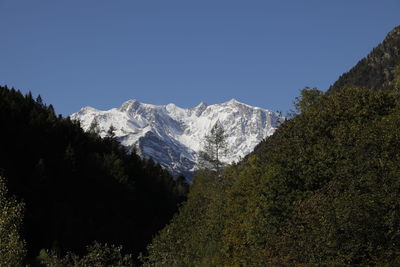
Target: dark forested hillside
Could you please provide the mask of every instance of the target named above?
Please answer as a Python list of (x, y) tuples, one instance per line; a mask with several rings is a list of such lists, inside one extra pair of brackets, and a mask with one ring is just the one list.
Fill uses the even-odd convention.
[(260, 144), (253, 154), (237, 165), (226, 168), (222, 176), (211, 172), (201, 172), (195, 178), (187, 202), (173, 220), (152, 242), (145, 264), (149, 266), (369, 266), (399, 266), (400, 260), (400, 139), (398, 128), (400, 124), (400, 94), (396, 91), (347, 88), (329, 95), (315, 90), (303, 91), (300, 105), (302, 112), (282, 125), (273, 136)]
[(95, 241), (123, 246), (124, 250), (136, 256), (142, 251), (155, 233), (167, 223), (184, 197), (185, 187), (182, 183), (174, 181), (169, 174), (151, 160), (142, 160), (135, 152), (127, 153), (112, 136), (102, 139), (95, 133), (84, 133), (77, 122), (55, 115), (53, 107), (43, 103), (40, 96), (34, 101), (31, 94), (24, 96), (16, 90), (0, 86), (0, 176), (6, 177), (9, 192), (25, 203), (23, 230), (22, 235), (26, 242), (28, 255), (31, 259), (36, 256), (42, 248), (53, 250), (61, 255), (67, 251), (82, 253), (87, 245)]
[[(356, 66), (346, 73), (345, 73), (330, 87), (329, 92), (337, 91), (343, 88), (348, 87), (370, 88), (374, 90), (392, 88), (394, 85), (394, 80), (396, 75), (396, 70), (400, 65), (400, 25), (390, 32), (382, 43), (375, 48), (373, 50), (369, 55), (358, 62)], [(397, 72), (400, 72), (400, 69), (397, 69)]]

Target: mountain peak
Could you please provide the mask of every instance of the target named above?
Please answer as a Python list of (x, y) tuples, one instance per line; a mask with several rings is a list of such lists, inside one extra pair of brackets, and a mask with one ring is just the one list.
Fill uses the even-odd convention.
[(135, 99), (130, 99), (132, 100), (125, 101), (121, 106), (119, 109), (121, 112), (126, 112), (130, 110), (135, 109), (140, 105), (140, 102)]
[(247, 104), (243, 103), (239, 101), (234, 98), (233, 98), (228, 101), (224, 103), (222, 103), (223, 105), (238, 106), (238, 105), (243, 106), (247, 106), (251, 108), (256, 108), (258, 107), (254, 107)]
[[(203, 102), (192, 108), (181, 108), (173, 104), (159, 106), (141, 103), (134, 99), (124, 102), (120, 108), (106, 111), (94, 110), (85, 114), (77, 113), (70, 116), (80, 121), (84, 130), (88, 130), (93, 119), (97, 118), (101, 136), (105, 136), (111, 124), (116, 129), (115, 133), (120, 143), (130, 149), (136, 147), (142, 157), (151, 157), (162, 166), (168, 169), (174, 174), (184, 173), (188, 178), (196, 168), (198, 157), (198, 152), (202, 149), (202, 145), (205, 135), (209, 134), (213, 125), (218, 122), (224, 129), (229, 141), (228, 149), (229, 153), (220, 159), (227, 163), (236, 161), (250, 153), (259, 142), (273, 133), (282, 120), (280, 116), (270, 111), (241, 103), (234, 99), (224, 103), (208, 106)], [(247, 106), (244, 110), (242, 105)]]
[(208, 106), (205, 102), (201, 101), (197, 106), (195, 106), (196, 109), (199, 108)]
[(234, 98), (232, 98), (232, 99), (226, 102), (226, 103), (231, 104), (242, 104)]
[(167, 111), (172, 110), (179, 108), (176, 104), (172, 103), (168, 103), (170, 104), (165, 105), (166, 110), (169, 110)]
[(90, 111), (99, 111), (97, 109), (90, 106), (85, 106), (87, 107), (83, 107), (81, 110), (87, 111), (85, 110)]
[(92, 107), (88, 106), (87, 106), (82, 108), (75, 114), (80, 114), (78, 115), (82, 116), (89, 113), (93, 112), (97, 112), (100, 111)]
[(195, 114), (198, 118), (202, 113), (208, 106), (205, 102), (201, 101), (198, 105), (194, 107), (195, 113)]

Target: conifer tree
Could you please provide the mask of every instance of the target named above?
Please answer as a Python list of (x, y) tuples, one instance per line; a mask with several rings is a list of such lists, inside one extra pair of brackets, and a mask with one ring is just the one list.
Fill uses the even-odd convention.
[(96, 135), (100, 133), (100, 130), (99, 125), (97, 119), (98, 118), (94, 118), (89, 128), (89, 133), (96, 134)]
[(36, 101), (39, 105), (43, 105), (43, 101), (41, 95), (40, 97), (40, 93), (36, 99)]
[(112, 125), (111, 125), (108, 130), (107, 133), (107, 137), (112, 138), (116, 137), (115, 136), (115, 132), (116, 128)]
[(224, 164), (221, 160), (221, 156), (226, 153), (227, 143), (226, 139), (227, 137), (223, 128), (218, 121), (212, 128), (209, 134), (204, 137), (204, 143), (203, 150), (199, 152), (200, 163), (199, 161), (200, 168), (213, 170), (219, 172)]

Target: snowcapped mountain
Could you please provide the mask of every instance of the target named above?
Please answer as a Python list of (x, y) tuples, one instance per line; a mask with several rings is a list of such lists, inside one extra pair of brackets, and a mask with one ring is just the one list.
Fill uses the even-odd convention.
[(97, 121), (101, 136), (105, 137), (111, 125), (115, 128), (115, 135), (122, 144), (130, 149), (136, 146), (141, 156), (150, 157), (164, 167), (176, 174), (182, 173), (189, 176), (195, 170), (198, 159), (198, 152), (202, 149), (204, 136), (209, 133), (213, 125), (219, 121), (227, 134), (228, 152), (222, 159), (223, 162), (230, 163), (238, 160), (251, 152), (260, 141), (272, 134), (284, 118), (277, 113), (264, 109), (244, 104), (233, 99), (221, 104), (207, 105), (202, 102), (194, 108), (181, 108), (173, 104), (159, 106), (141, 103), (136, 100), (130, 100), (124, 103), (119, 108), (103, 111), (90, 107), (85, 107), (70, 116), (74, 120), (79, 120), (83, 129), (88, 131), (93, 121)]

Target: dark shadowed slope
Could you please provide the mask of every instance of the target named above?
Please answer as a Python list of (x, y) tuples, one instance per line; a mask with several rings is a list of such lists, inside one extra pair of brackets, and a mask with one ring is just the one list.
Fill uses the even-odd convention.
[(391, 31), (387, 36), (384, 41), (375, 48), (372, 51), (369, 55), (361, 60), (349, 71), (340, 76), (340, 78), (329, 88), (328, 92), (337, 91), (345, 87), (352, 87), (369, 88), (374, 90), (392, 88), (395, 75), (395, 69), (400, 63), (400, 25)]
[(10, 192), (26, 203), (23, 238), (27, 241), (28, 256), (36, 257), (41, 249), (53, 249), (62, 254), (68, 250), (79, 254), (95, 240), (103, 243), (123, 245), (125, 251), (137, 256), (145, 247), (155, 233), (167, 223), (176, 210), (185, 190), (182, 185), (172, 179), (171, 175), (151, 160), (143, 160), (134, 152), (128, 154), (113, 137), (100, 138), (95, 132), (85, 133), (77, 123), (55, 115), (52, 105), (46, 106), (39, 96), (35, 101), (30, 94), (24, 96), (18, 91), (0, 86), (0, 174), (6, 176)]

